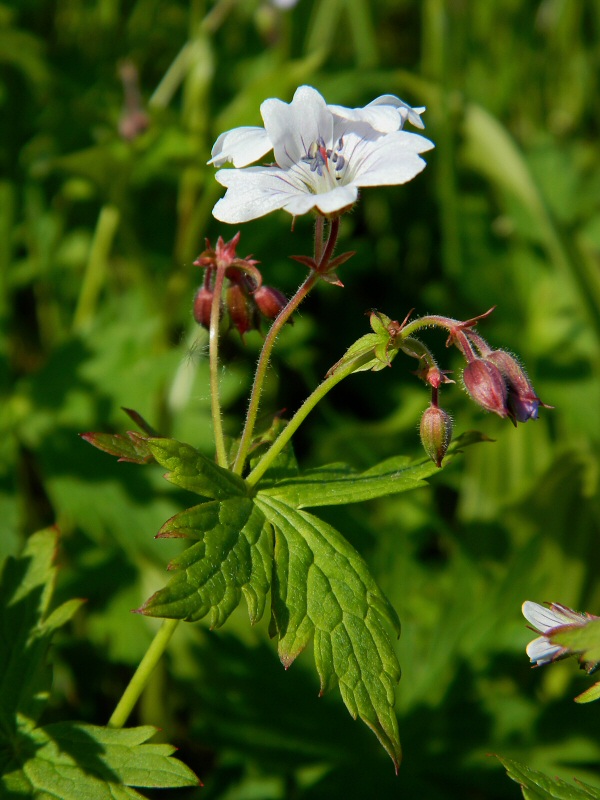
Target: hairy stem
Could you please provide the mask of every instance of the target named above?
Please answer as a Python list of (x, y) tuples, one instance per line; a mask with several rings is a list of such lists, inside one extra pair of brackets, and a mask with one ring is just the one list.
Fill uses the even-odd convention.
[(258, 360), (244, 427), (233, 469), (235, 473), (242, 475), (244, 466), (252, 440), (264, 382), (274, 344), (283, 326), (298, 307), (319, 279), (318, 273), (311, 271), (296, 293), (282, 310), (273, 323), (266, 337)]
[(210, 393), (211, 397), (211, 409), (216, 452), (217, 462), (221, 467), (227, 467), (227, 457), (222, 423), (221, 408), (219, 392), (219, 365), (218, 358), (219, 336), (219, 329), (221, 310), (221, 303), (225, 272), (223, 268), (217, 267), (211, 309), (209, 336)]
[(316, 269), (312, 270), (295, 294), (274, 321), (266, 337), (258, 360), (244, 427), (233, 469), (236, 474), (242, 474), (246, 460), (251, 444), (259, 408), (263, 386), (271, 355), (275, 342), (282, 328), (320, 278), (320, 273), (325, 272), (335, 247), (339, 230), (339, 218), (334, 219), (330, 224), (328, 239), (324, 246), (323, 241), (324, 217), (318, 215), (315, 226), (315, 243), (314, 248)]

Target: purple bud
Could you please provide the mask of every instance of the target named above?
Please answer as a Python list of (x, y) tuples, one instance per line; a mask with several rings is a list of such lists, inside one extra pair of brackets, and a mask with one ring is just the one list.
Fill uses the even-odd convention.
[(194, 299), (193, 308), (193, 314), (196, 322), (208, 330), (210, 326), (211, 307), (212, 307), (213, 292), (205, 287), (201, 287), (197, 292)]
[(487, 360), (496, 365), (500, 370), (505, 380), (508, 392), (507, 401), (509, 416), (515, 425), (519, 422), (525, 422), (531, 419), (538, 419), (539, 405), (544, 405), (537, 396), (523, 368), (515, 358), (505, 351), (497, 349), (486, 356)]
[(254, 292), (252, 296), (261, 314), (268, 319), (274, 320), (278, 316), (281, 311), (287, 304), (287, 299), (283, 293), (272, 287), (262, 285)]
[(507, 385), (500, 369), (490, 361), (481, 359), (475, 359), (465, 366), (463, 373), (463, 380), (466, 390), (474, 401), (485, 410), (493, 412), (503, 418), (509, 416), (509, 409), (507, 404), (508, 394)]
[(437, 467), (441, 467), (442, 461), (450, 443), (452, 435), (452, 420), (449, 414), (439, 407), (431, 405), (426, 409), (421, 418), (420, 425), (420, 438), (425, 451), (431, 460), (435, 463)]

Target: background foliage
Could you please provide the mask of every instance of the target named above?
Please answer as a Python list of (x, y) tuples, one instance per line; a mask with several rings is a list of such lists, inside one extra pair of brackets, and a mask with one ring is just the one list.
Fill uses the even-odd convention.
[[(159, 430), (212, 454), (204, 333), (194, 325), (189, 307), (200, 273), (191, 265), (205, 238), (235, 233), (209, 215), (220, 190), (206, 161), (217, 133), (238, 125), (259, 123), (259, 103), (269, 95), (289, 99), (299, 83), (313, 84), (334, 104), (360, 105), (385, 92), (428, 107), (426, 132), (436, 144), (425, 173), (406, 187), (370, 190), (343, 223), (340, 249), (356, 249), (357, 256), (341, 270), (345, 289), (323, 285), (282, 338), (264, 409), (291, 409), (368, 326), (364, 312), (373, 306), (399, 320), (411, 309), (467, 318), (498, 304), (480, 332), (494, 345), (507, 347), (521, 356), (542, 399), (557, 408), (518, 430), (477, 410), (457, 387), (443, 393), (459, 431), (479, 427), (496, 441), (471, 448), (421, 490), (336, 511), (403, 621), (398, 709), (406, 759), (397, 778), (373, 736), (351, 721), (336, 696), (319, 699), (308, 653), (284, 672), (262, 623), (251, 629), (242, 610), (214, 634), (203, 623), (181, 626), (132, 723), (158, 725), (204, 782), (205, 789), (173, 790), (169, 797), (244, 798), (411, 797), (512, 798), (520, 792), (489, 752), (569, 780), (575, 775), (600, 787), (597, 708), (571, 702), (588, 683), (570, 661), (532, 673), (523, 649), (529, 637), (519, 610), (523, 599), (550, 600), (599, 613), (598, 441), (600, 437), (600, 202), (598, 68), (600, 57), (600, 9), (596, 3), (532, 2), (461, 3), (448, 0), (302, 0), (288, 13), (259, 1), (17, 0), (0, 4), (0, 507), (2, 555), (15, 554), (30, 533), (53, 522), (61, 529), (57, 602), (80, 596), (89, 600), (53, 646), (54, 687), (48, 721), (105, 722), (152, 635), (154, 622), (128, 613), (164, 582), (164, 567), (178, 543), (152, 540), (164, 520), (190, 503), (156, 469), (118, 463), (79, 440), (78, 431), (127, 429), (121, 405), (137, 409)], [(302, 431), (296, 447), (303, 466), (344, 459), (362, 470), (393, 453), (421, 454), (416, 428), (428, 395), (399, 356), (391, 370), (355, 375), (336, 390)], [(310, 223), (281, 213), (243, 227), (241, 251), (261, 259), (266, 282), (290, 293), (301, 280), (301, 268), (286, 256), (310, 250)], [(229, 433), (237, 432), (259, 336), (251, 333), (244, 346), (232, 335), (223, 382)], [(119, 134), (123, 97), (119, 71), (126, 60), (137, 65), (149, 125), (128, 141)]]

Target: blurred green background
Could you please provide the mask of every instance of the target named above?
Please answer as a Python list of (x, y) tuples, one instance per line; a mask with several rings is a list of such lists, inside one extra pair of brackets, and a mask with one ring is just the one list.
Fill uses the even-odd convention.
[[(453, 414), (457, 433), (475, 427), (496, 441), (473, 447), (418, 492), (335, 511), (337, 525), (367, 559), (403, 621), (398, 711), (406, 759), (398, 775), (370, 732), (351, 720), (336, 694), (321, 699), (308, 652), (285, 673), (262, 624), (251, 630), (243, 608), (217, 633), (200, 624), (181, 625), (132, 722), (156, 724), (205, 783), (205, 789), (161, 793), (161, 797), (235, 800), (339, 797), (516, 798), (520, 793), (489, 753), (498, 753), (567, 779), (576, 775), (600, 787), (597, 705), (576, 706), (571, 699), (591, 683), (571, 660), (532, 672), (523, 648), (531, 637), (519, 612), (523, 599), (555, 601), (600, 614), (598, 464), (600, 432), (600, 104), (600, 4), (565, 0), (474, 2), (450, 0), (301, 0), (287, 12), (264, 0), (16, 0), (0, 5), (0, 553), (16, 553), (32, 531), (55, 522), (61, 531), (59, 598), (89, 598), (74, 625), (55, 642), (53, 716), (104, 724), (157, 626), (129, 612), (165, 582), (165, 565), (177, 546), (152, 538), (166, 518), (190, 503), (153, 469), (118, 463), (77, 438), (83, 430), (123, 431), (132, 426), (120, 406), (135, 408), (159, 430), (212, 453), (205, 333), (192, 322), (191, 301), (201, 273), (191, 265), (207, 238), (231, 237), (238, 228), (216, 225), (210, 210), (222, 191), (205, 163), (216, 135), (234, 126), (260, 124), (259, 105), (267, 96), (287, 99), (302, 82), (316, 86), (329, 102), (357, 107), (386, 92), (427, 108), (425, 132), (436, 144), (424, 173), (404, 187), (368, 190), (342, 224), (340, 248), (358, 252), (341, 270), (345, 288), (321, 285), (281, 337), (262, 411), (294, 410), (351, 342), (367, 331), (371, 307), (401, 320), (409, 310), (467, 318), (498, 305), (479, 331), (491, 343), (520, 355), (541, 398), (556, 408), (519, 429), (477, 410), (458, 385), (443, 391), (442, 404)], [(422, 457), (416, 427), (429, 395), (411, 372), (416, 365), (400, 355), (390, 370), (355, 375), (335, 390), (300, 432), (296, 447), (302, 466), (345, 459), (360, 469), (397, 452)], [(240, 252), (261, 259), (265, 281), (291, 294), (304, 275), (289, 255), (311, 252), (312, 222), (279, 212), (243, 227)], [(226, 429), (237, 434), (261, 336), (252, 332), (243, 346), (236, 333), (224, 344)], [(136, 117), (124, 109), (123, 78), (138, 70), (142, 107)], [(460, 368), (438, 333), (427, 339), (445, 368)]]

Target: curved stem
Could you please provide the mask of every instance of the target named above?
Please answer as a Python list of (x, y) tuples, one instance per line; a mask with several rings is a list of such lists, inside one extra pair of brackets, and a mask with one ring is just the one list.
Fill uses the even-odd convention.
[(307, 416), (327, 393), (342, 380), (350, 375), (359, 367), (373, 358), (372, 351), (359, 356), (338, 369), (321, 383), (304, 402), (281, 433), (261, 459), (257, 465), (246, 478), (247, 483), (252, 486), (257, 483), (286, 445)]
[(152, 673), (163, 654), (180, 620), (170, 619), (165, 619), (137, 668), (108, 722), (108, 726), (114, 728), (120, 728), (124, 726), (136, 703), (145, 688)]
[(209, 335), (210, 394), (211, 398), (211, 409), (216, 451), (217, 463), (223, 467), (227, 467), (227, 457), (222, 422), (219, 392), (219, 368), (218, 359), (219, 329), (222, 293), (225, 274), (225, 270), (218, 267), (216, 271), (216, 275), (211, 308)]

